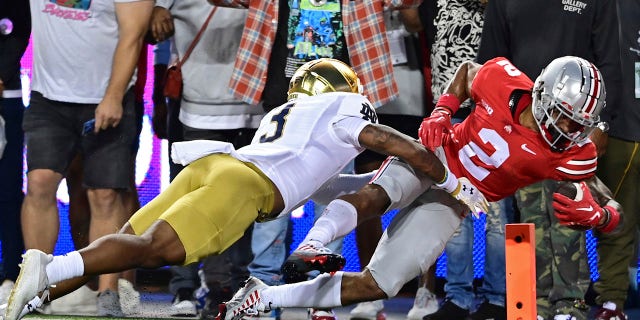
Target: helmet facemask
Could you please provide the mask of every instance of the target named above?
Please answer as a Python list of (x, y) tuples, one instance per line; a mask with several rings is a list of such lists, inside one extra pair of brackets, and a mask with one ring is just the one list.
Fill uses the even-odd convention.
[[(600, 119), (599, 114), (604, 107), (606, 95), (601, 75), (595, 66), (584, 59), (573, 57), (563, 57), (555, 60), (547, 66), (536, 80), (533, 90), (533, 114), (543, 138), (550, 146), (553, 151), (561, 152), (570, 148), (575, 145), (584, 143), (596, 127), (600, 125)], [(560, 127), (560, 123), (567, 123), (564, 130)]]

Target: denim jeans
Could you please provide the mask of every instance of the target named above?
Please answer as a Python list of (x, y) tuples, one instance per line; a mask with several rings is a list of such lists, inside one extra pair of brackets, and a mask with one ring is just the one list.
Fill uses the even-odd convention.
[[(272, 221), (260, 223), (254, 223), (254, 228), (252, 238), (252, 250), (254, 257), (248, 268), (251, 275), (261, 280), (269, 285), (279, 285), (284, 283), (282, 278), (281, 267), (290, 252), (287, 239), (288, 231), (290, 224), (290, 218), (287, 216)], [(343, 237), (333, 241), (326, 246), (337, 254), (342, 252)], [(318, 219), (323, 212), (325, 205), (314, 204), (314, 221)], [(343, 169), (342, 173), (353, 173), (353, 161)], [(318, 274), (311, 273), (312, 277)]]
[(281, 266), (288, 254), (288, 250), (286, 240), (290, 219), (286, 216), (275, 220), (259, 223), (254, 223), (254, 227), (251, 244), (251, 247), (254, 257), (248, 268), (251, 275), (261, 280), (270, 286), (283, 284), (281, 271), (280, 270)]
[(0, 104), (1, 114), (5, 121), (5, 131), (7, 142), (4, 152), (0, 159), (0, 240), (2, 247), (2, 264), (0, 264), (0, 283), (5, 279), (16, 280), (19, 272), (19, 265), (24, 248), (20, 222), (20, 211), (24, 195), (22, 191), (23, 181), (23, 153), (24, 137), (21, 125), (25, 108), (21, 98), (0, 98)]
[[(513, 221), (513, 199), (509, 197), (497, 202), (493, 202), (486, 217), (485, 234), (485, 267), (483, 284), (477, 291), (477, 298), (485, 300), (494, 305), (504, 306), (506, 294), (505, 261), (505, 234), (504, 225), (509, 221)], [(473, 215), (468, 215), (462, 222), (459, 228), (448, 242), (445, 249), (447, 257), (447, 282), (445, 286), (446, 297), (458, 306), (471, 311), (475, 297), (473, 291), (474, 269), (473, 260), (474, 224)]]
[[(272, 221), (261, 223), (254, 223), (254, 227), (251, 246), (254, 257), (248, 268), (251, 275), (256, 277), (269, 285), (279, 285), (284, 283), (282, 278), (281, 267), (289, 253), (288, 243), (286, 239), (290, 222), (289, 217), (283, 217)], [(333, 252), (340, 253), (342, 250), (343, 239), (339, 238), (326, 245)], [(317, 220), (324, 210), (325, 206), (314, 203), (314, 220)], [(316, 272), (310, 272), (311, 277), (317, 276)]]

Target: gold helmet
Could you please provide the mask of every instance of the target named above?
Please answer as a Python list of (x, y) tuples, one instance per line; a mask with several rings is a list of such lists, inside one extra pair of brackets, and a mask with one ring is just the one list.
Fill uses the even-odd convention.
[(291, 100), (303, 96), (312, 96), (324, 93), (333, 92), (341, 92), (362, 93), (362, 88), (356, 73), (351, 67), (339, 60), (327, 58), (322, 58), (316, 60), (310, 61), (299, 67), (290, 80), (287, 100)]

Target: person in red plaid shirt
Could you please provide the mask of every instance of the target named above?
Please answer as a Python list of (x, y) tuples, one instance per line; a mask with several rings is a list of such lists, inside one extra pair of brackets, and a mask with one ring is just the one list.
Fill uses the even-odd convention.
[[(287, 26), (287, 18), (305, 10), (318, 12), (317, 8), (326, 7), (325, 12), (329, 12), (332, 25), (337, 26), (336, 37), (346, 46), (334, 58), (348, 62), (360, 76), (366, 92), (374, 107), (378, 107), (398, 96), (398, 91), (393, 76), (392, 64), (388, 56), (389, 48), (385, 33), (383, 10), (417, 6), (423, 1), (419, 0), (351, 1), (343, 0), (339, 3), (335, 0), (290, 0), (268, 1), (228, 0), (208, 0), (215, 5), (249, 9), (242, 41), (235, 60), (235, 69), (229, 85), (235, 95), (250, 104), (256, 104), (262, 100), (265, 104), (271, 99), (262, 93), (282, 95), (287, 90), (268, 91), (270, 81), (278, 81), (273, 76), (282, 71), (295, 71), (298, 66), (291, 68), (292, 62), (300, 65), (304, 63), (289, 56), (287, 45), (295, 32), (294, 26)], [(286, 90), (287, 81), (281, 80), (282, 84)], [(306, 20), (300, 19), (299, 24), (304, 25)], [(314, 20), (307, 20), (312, 26)]]

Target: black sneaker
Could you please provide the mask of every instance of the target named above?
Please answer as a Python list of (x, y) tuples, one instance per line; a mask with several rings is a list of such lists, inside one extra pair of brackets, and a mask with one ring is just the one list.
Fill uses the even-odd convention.
[(422, 320), (465, 320), (469, 314), (469, 310), (461, 308), (454, 303), (450, 300), (445, 300), (444, 304), (434, 313), (424, 316)]
[(313, 270), (317, 270), (322, 273), (339, 271), (343, 268), (346, 262), (345, 258), (338, 254), (332, 253), (331, 250), (325, 247), (316, 247), (306, 244), (295, 250), (286, 260), (283, 264), (281, 270), (286, 283), (293, 283), (307, 280), (306, 273)]
[(507, 318), (506, 308), (504, 307), (489, 303), (488, 301), (484, 301), (478, 308), (475, 312), (470, 315), (470, 320), (506, 320)]
[(205, 305), (201, 311), (200, 318), (202, 320), (214, 320), (217, 316), (219, 312), (219, 305), (229, 300), (233, 297), (233, 293), (229, 287), (225, 287), (221, 288), (218, 286), (210, 290), (205, 300)]

